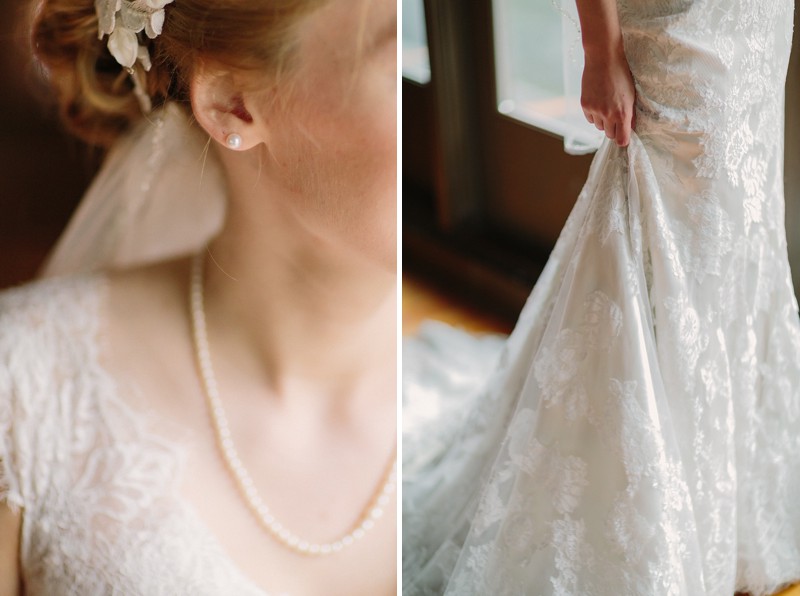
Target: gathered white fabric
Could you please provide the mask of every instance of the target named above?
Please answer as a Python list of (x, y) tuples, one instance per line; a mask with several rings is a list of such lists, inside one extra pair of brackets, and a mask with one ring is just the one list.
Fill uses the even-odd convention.
[(169, 102), (165, 107), (146, 116), (115, 143), (43, 269), (44, 276), (95, 271), (108, 268), (139, 265), (196, 252), (221, 228), (225, 214), (227, 193), (222, 169), (209, 145), (208, 136), (195, 124), (191, 123), (184, 110)]
[(404, 399), (403, 575), (405, 595), (576, 595), (729, 596), (738, 590), (765, 596), (800, 577), (800, 325), (787, 256), (782, 182), (784, 86), (792, 34), (793, 0), (618, 0), (625, 47), (637, 88), (637, 131), (626, 150), (606, 141), (595, 157), (586, 184), (512, 334), (502, 344), (434, 326), (405, 346)]
[(191, 505), (178, 492), (186, 460), (183, 444), (164, 439), (151, 415), (132, 409), (119, 393), (126, 390), (101, 365), (102, 324), (98, 317), (107, 284), (102, 274), (53, 278), (0, 294), (0, 501), (23, 510), (20, 553), (21, 571), (28, 596), (104, 596), (109, 594), (174, 596), (221, 595), (264, 596), (234, 565)]

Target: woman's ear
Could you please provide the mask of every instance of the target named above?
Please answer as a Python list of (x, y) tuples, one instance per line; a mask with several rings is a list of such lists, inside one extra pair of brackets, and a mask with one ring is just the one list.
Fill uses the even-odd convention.
[(254, 119), (248, 110), (242, 93), (236, 87), (233, 75), (229, 72), (200, 66), (193, 73), (190, 85), (190, 96), (192, 109), (197, 121), (214, 140), (230, 150), (244, 151), (252, 148), (265, 141), (253, 125)]

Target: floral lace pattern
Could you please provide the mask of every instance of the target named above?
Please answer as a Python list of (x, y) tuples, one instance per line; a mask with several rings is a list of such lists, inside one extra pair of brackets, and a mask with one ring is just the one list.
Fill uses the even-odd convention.
[[(496, 351), (489, 370), (474, 337), (432, 327), (406, 345), (406, 352), (417, 364), (436, 351), (428, 366), (404, 370), (404, 394), (434, 397), (461, 415), (440, 431), (435, 420), (407, 427), (404, 443), (404, 594), (500, 595), (731, 595), (737, 590), (763, 596), (800, 577), (800, 365), (800, 321), (791, 283), (783, 224), (783, 91), (792, 32), (792, 0), (618, 0), (626, 51), (637, 87), (637, 132), (626, 150), (606, 142), (596, 155), (585, 186), (512, 334)], [(463, 366), (485, 374), (467, 386), (451, 379)], [(473, 364), (464, 364), (464, 354), (476, 356)]]
[(105, 287), (103, 276), (52, 279), (0, 294), (0, 500), (23, 510), (20, 559), (27, 595), (108, 595), (266, 595), (236, 569), (192, 507), (177, 495), (184, 457), (177, 444), (168, 443), (151, 431), (145, 417), (129, 408), (119, 396), (115, 380), (101, 368), (98, 358), (98, 309)]

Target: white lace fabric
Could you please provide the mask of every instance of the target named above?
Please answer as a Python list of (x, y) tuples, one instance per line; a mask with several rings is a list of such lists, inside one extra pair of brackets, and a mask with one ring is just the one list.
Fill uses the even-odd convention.
[(0, 293), (0, 500), (22, 511), (20, 562), (27, 595), (221, 595), (267, 596), (237, 570), (190, 504), (180, 498), (178, 489), (186, 458), (180, 446), (157, 435), (145, 414), (134, 410), (119, 396), (122, 389), (101, 364), (100, 338), (102, 334), (101, 305), (106, 293), (106, 278), (101, 274), (56, 278)]
[(404, 404), (426, 403), (428, 417), (408, 413), (404, 444), (403, 541), (404, 594), (502, 595), (732, 595), (735, 589), (765, 596), (800, 578), (800, 327), (787, 256), (783, 213), (783, 91), (792, 33), (792, 0), (619, 0), (626, 51), (637, 86), (637, 132), (626, 150), (607, 141), (596, 155), (588, 179), (546, 267), (508, 340), (489, 357), (470, 335), (430, 328), (405, 347)]

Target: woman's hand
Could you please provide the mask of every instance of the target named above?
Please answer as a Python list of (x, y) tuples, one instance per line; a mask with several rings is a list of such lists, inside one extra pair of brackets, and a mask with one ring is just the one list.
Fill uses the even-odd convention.
[(623, 46), (623, 37), (617, 11), (616, 0), (576, 0), (576, 6), (579, 14), (585, 58), (585, 65), (583, 74), (581, 103), (586, 119), (622, 147), (629, 145), (631, 131), (635, 126), (635, 87)]
[(614, 140), (622, 148), (630, 143), (631, 130), (635, 128), (635, 91), (634, 82), (622, 47), (613, 51), (593, 53), (587, 52), (582, 80), (581, 104), (587, 120), (605, 133), (607, 137)]

